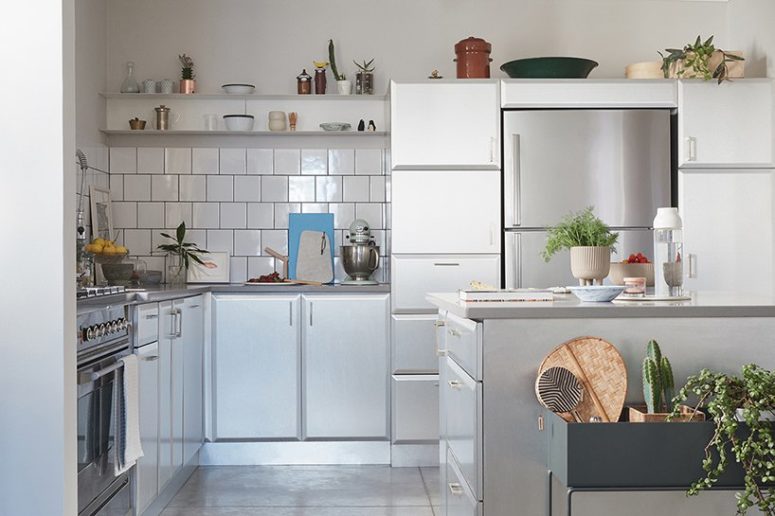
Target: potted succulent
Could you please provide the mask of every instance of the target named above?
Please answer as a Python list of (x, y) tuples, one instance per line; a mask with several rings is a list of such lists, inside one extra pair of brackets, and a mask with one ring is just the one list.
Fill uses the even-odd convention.
[(161, 233), (162, 236), (172, 241), (172, 243), (158, 245), (157, 249), (166, 252), (168, 257), (167, 274), (167, 284), (180, 284), (185, 283), (187, 271), (191, 261), (204, 265), (204, 263), (199, 255), (209, 253), (209, 251), (199, 248), (196, 243), (185, 242), (186, 229), (185, 222), (181, 222), (177, 229), (174, 237), (166, 233)]
[(363, 63), (358, 63), (357, 61), (353, 61), (359, 71), (356, 73), (355, 94), (367, 94), (369, 95), (373, 94), (374, 77), (373, 73), (376, 68), (373, 66), (374, 58), (369, 61), (364, 60)]
[[(694, 495), (713, 486), (730, 465), (730, 456), (742, 468), (744, 475), (744, 490), (736, 495), (738, 514), (745, 514), (750, 508), (757, 508), (762, 514), (775, 515), (775, 437), (773, 433), (773, 419), (775, 415), (775, 372), (766, 370), (754, 364), (743, 366), (741, 377), (704, 369), (697, 375), (689, 377), (686, 384), (679, 392), (674, 401), (684, 401), (690, 396), (698, 397), (697, 407), (704, 407), (715, 425), (715, 431), (706, 447), (702, 467), (707, 475), (694, 483), (688, 491), (688, 495)], [(677, 407), (672, 413), (677, 416)]]
[(337, 90), (340, 95), (351, 95), (352, 86), (351, 81), (347, 80), (345, 74), (339, 74), (336, 63), (335, 56), (335, 47), (332, 39), (330, 39), (328, 48), (329, 56), (329, 60), (332, 72), (337, 83)]
[(569, 214), (557, 225), (548, 229), (546, 246), (542, 254), (547, 263), (557, 253), (565, 249), (570, 250), (571, 268), (572, 275), (579, 280), (580, 285), (592, 285), (595, 279), (600, 285), (610, 271), (610, 256), (618, 239), (618, 233), (612, 233), (607, 225), (594, 215), (592, 206), (580, 212)]
[(720, 83), (730, 78), (740, 78), (744, 76), (744, 69), (742, 52), (729, 52), (716, 48), (713, 43), (714, 35), (703, 41), (699, 35), (693, 44), (688, 44), (680, 49), (665, 49), (666, 54), (659, 53), (662, 58), (662, 69), (665, 78), (700, 78), (706, 80), (716, 79)]
[(184, 53), (184, 54), (178, 56), (182, 67), (180, 85), (179, 89), (181, 94), (192, 94), (196, 92), (196, 84), (194, 70), (194, 64), (192, 59)]

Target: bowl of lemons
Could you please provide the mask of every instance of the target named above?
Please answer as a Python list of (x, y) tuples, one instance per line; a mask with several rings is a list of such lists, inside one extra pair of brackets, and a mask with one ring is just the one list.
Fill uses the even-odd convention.
[(116, 245), (115, 241), (101, 238), (95, 238), (91, 243), (87, 244), (84, 248), (85, 251), (93, 255), (96, 263), (119, 263), (127, 256), (129, 251), (126, 247), (120, 245)]

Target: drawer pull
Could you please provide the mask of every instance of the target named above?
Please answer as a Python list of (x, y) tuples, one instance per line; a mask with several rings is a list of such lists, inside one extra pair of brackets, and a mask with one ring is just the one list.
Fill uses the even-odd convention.
[(143, 357), (142, 360), (148, 362), (150, 362), (155, 361), (159, 359), (159, 355), (153, 355), (151, 356)]
[(465, 493), (464, 492), (462, 485), (458, 483), (448, 483), (448, 485), (450, 492), (453, 496), (461, 496)]
[(449, 328), (448, 330), (448, 334), (453, 337), (461, 337), (461, 333), (458, 331), (452, 328)]
[(158, 314), (149, 314), (145, 316), (145, 319), (156, 319), (158, 318)]
[(457, 390), (461, 390), (462, 388), (462, 383), (456, 380), (450, 380), (449, 379), (448, 384), (452, 389)]
[(434, 266), (439, 267), (456, 267), (460, 265), (459, 263), (434, 263)]

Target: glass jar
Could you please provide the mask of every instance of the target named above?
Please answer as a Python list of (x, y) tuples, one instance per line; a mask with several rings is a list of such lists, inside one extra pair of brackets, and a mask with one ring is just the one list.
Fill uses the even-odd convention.
[(134, 78), (134, 62), (128, 61), (126, 64), (126, 76), (121, 85), (120, 92), (123, 93), (140, 93), (140, 87), (138, 83)]
[(169, 285), (182, 285), (186, 283), (187, 270), (181, 255), (173, 255), (171, 254), (167, 256), (167, 274), (166, 283)]
[(297, 93), (300, 95), (307, 95), (311, 94), (312, 86), (312, 78), (306, 71), (306, 69), (303, 69), (302, 73), (297, 76)]
[(676, 208), (659, 208), (653, 224), (654, 230), (654, 256), (655, 296), (660, 297), (675, 297), (683, 295), (683, 252), (682, 221)]
[(361, 71), (356, 73), (355, 94), (361, 94), (372, 95), (374, 86), (374, 74), (371, 72), (365, 72)]

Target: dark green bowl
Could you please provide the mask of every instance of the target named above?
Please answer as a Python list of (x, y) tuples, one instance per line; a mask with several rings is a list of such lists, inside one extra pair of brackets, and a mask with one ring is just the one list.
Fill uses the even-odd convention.
[(586, 78), (593, 69), (599, 65), (596, 61), (581, 58), (567, 57), (540, 57), (515, 60), (502, 64), (500, 69), (512, 78), (551, 79), (563, 79)]

